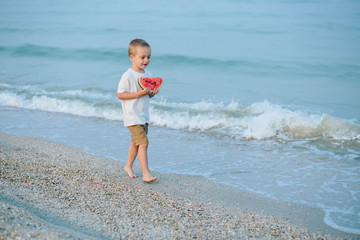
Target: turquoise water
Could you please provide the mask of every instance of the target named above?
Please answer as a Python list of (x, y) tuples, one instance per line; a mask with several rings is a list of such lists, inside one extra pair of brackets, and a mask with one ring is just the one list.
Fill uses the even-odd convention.
[(137, 37), (146, 39), (152, 45), (152, 59), (149, 68), (153, 75), (165, 78), (165, 82), (160, 94), (151, 101), (151, 130), (150, 165), (153, 170), (203, 176), (211, 180), (280, 200), (297, 202), (322, 209), (326, 214), (324, 221), (332, 227), (349, 232), (360, 233), (360, 53), (360, 1), (264, 1), (184, 1), (173, 3), (158, 1), (147, 2), (97, 1), (70, 1), (52, 2), (36, 0), (32, 1), (0, 2), (0, 131), (21, 135), (45, 138), (76, 146), (88, 152), (125, 161), (128, 142), (128, 132), (122, 125), (121, 103), (116, 98), (117, 84), (122, 74), (130, 65), (127, 53), (128, 42)]

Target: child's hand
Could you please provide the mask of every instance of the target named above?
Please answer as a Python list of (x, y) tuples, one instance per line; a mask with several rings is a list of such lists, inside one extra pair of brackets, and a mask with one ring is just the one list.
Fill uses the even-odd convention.
[(144, 95), (149, 95), (150, 93), (149, 89), (142, 89), (138, 91), (139, 97), (146, 96)]
[(141, 98), (141, 96), (150, 95), (148, 96), (152, 97), (158, 93), (159, 91), (160, 90), (156, 89), (153, 91), (149, 88), (145, 88), (147, 89), (143, 89), (139, 90), (139, 94)]
[(158, 92), (159, 94), (159, 89), (155, 89), (154, 91), (151, 91), (150, 95), (149, 93), (150, 98), (154, 97)]

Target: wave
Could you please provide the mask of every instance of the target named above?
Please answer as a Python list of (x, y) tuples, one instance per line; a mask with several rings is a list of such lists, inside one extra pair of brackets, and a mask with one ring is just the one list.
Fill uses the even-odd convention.
[[(239, 72), (244, 75), (249, 74), (259, 76), (283, 75), (300, 76), (309, 76), (328, 77), (339, 76), (343, 79), (355, 79), (360, 76), (360, 65), (353, 63), (326, 63), (314, 60), (311, 64), (301, 61), (291, 62), (275, 61), (255, 59), (226, 59), (206, 57), (197, 57), (193, 56), (160, 54), (155, 56), (152, 60), (154, 65), (171, 67), (185, 67), (188, 69), (196, 68), (197, 72), (203, 68), (205, 72), (214, 69), (222, 69), (232, 71), (236, 74)], [(118, 64), (125, 61), (128, 62), (128, 54), (127, 49), (121, 48), (64, 48), (27, 44), (16, 46), (0, 46), (0, 54), (5, 54), (17, 57), (32, 57), (63, 60), (66, 61), (72, 60), (89, 61), (106, 61)]]
[[(266, 101), (245, 105), (234, 102), (227, 104), (221, 103), (215, 104), (204, 101), (204, 102), (188, 104), (180, 103), (169, 103), (165, 101), (158, 103), (153, 103), (152, 112), (154, 113), (152, 119), (156, 125), (166, 127), (204, 132), (220, 135), (229, 136), (233, 138), (245, 140), (261, 140), (273, 138), (277, 138), (286, 140), (309, 139), (327, 139), (333, 141), (354, 141), (359, 142), (360, 138), (360, 127), (357, 123), (334, 117), (324, 114), (320, 115), (301, 112), (287, 109), (279, 105), (273, 104), (265, 100)], [(170, 111), (175, 108), (177, 111)], [(167, 112), (167, 108), (172, 109)]]
[[(86, 59), (90, 60), (92, 59), (101, 60), (105, 59), (110, 61), (113, 60), (117, 61), (120, 59), (128, 59), (128, 53), (127, 49), (121, 48), (65, 48), (45, 46), (29, 44), (23, 44), (25, 45), (13, 46), (0, 46), (0, 53), (10, 54), (15, 56), (28, 57), (44, 57), (60, 59), (67, 59), (71, 58), (80, 59)], [(214, 59), (212, 58), (195, 57), (180, 55), (159, 55), (153, 60), (161, 63), (165, 62), (169, 64), (185, 64), (190, 66), (194, 64), (207, 66), (210, 65), (224, 66), (243, 65), (252, 65), (256, 64), (249, 61), (239, 61)]]
[(0, 46), (0, 53), (10, 54), (15, 56), (24, 57), (42, 57), (58, 59), (95, 60), (99, 60), (118, 61), (124, 58), (128, 58), (128, 54), (126, 49), (99, 48), (65, 48), (44, 46), (28, 44), (17, 46)]
[[(291, 110), (279, 105), (273, 104), (267, 101), (259, 102), (248, 105), (241, 104), (233, 101), (229, 103), (214, 103), (206, 101), (191, 103), (172, 102), (159, 98), (159, 100), (152, 100), (150, 109), (151, 117), (151, 124), (156, 126), (209, 134), (217, 136), (226, 136), (241, 140), (263, 140), (275, 138), (285, 140), (309, 140), (324, 139), (328, 141), (341, 141), (360, 144), (360, 126), (357, 122), (334, 117), (326, 114), (314, 114), (296, 110)], [(30, 85), (26, 86), (15, 87), (9, 84), (0, 84), (0, 105), (4, 106), (69, 114), (85, 117), (93, 117), (116, 121), (123, 121), (120, 101), (116, 97), (116, 92), (93, 88), (77, 90), (46, 89)]]

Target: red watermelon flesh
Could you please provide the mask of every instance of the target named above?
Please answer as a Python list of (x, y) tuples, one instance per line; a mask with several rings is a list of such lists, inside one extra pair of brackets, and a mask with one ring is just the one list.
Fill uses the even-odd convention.
[(162, 80), (164, 79), (157, 77), (151, 78), (145, 77), (141, 77), (143, 78), (138, 78), (138, 83), (141, 88), (144, 89), (150, 88), (152, 92), (153, 91), (156, 89), (159, 89), (162, 85), (164, 81)]

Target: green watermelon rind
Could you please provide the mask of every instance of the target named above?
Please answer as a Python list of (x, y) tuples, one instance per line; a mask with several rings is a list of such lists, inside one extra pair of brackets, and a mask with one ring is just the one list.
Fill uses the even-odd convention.
[(140, 79), (139, 77), (137, 81), (138, 83), (141, 88), (141, 89), (145, 89), (144, 88), (141, 83), (140, 80)]
[[(140, 81), (140, 79), (139, 77), (137, 81), (139, 85), (142, 89), (145, 89), (144, 86), (143, 87)], [(157, 89), (160, 89), (162, 86), (164, 82), (163, 80), (162, 83)]]

